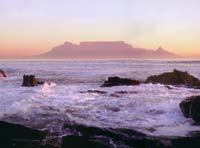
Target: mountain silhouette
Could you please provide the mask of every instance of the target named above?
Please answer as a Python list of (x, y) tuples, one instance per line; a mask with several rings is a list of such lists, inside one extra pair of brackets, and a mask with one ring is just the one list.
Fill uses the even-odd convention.
[(176, 58), (180, 57), (178, 56), (173, 53), (169, 52), (161, 47), (160, 47), (156, 50), (152, 50), (141, 48), (137, 48), (130, 45), (122, 41), (99, 41), (95, 42), (80, 42), (80, 44), (74, 44), (70, 42), (66, 42), (63, 44), (55, 47), (51, 50), (45, 53), (38, 55), (34, 56), (34, 58), (44, 58), (51, 59), (49, 58), (62, 59), (77, 59), (75, 58), (82, 59), (111, 59), (117, 59), (138, 58), (146, 58), (165, 59)]

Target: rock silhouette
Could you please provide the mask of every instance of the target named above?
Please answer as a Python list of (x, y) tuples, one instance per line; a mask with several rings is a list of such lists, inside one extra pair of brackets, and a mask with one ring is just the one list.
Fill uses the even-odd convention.
[(5, 148), (55, 148), (54, 146), (48, 145), (44, 145), (42, 144), (42, 140), (46, 138), (47, 133), (43, 131), (37, 130), (20, 125), (16, 124), (8, 123), (9, 122), (0, 121), (0, 147)]
[(129, 85), (138, 85), (141, 83), (139, 81), (125, 78), (115, 77), (109, 77), (108, 80), (106, 80), (102, 86), (103, 87), (110, 87), (114, 86)]
[(22, 86), (31, 87), (39, 85), (38, 84), (38, 82), (34, 75), (24, 75), (23, 78), (23, 82)]
[(151, 76), (147, 78), (146, 83), (155, 83), (153, 84), (158, 83), (168, 85), (184, 85), (188, 87), (199, 88), (200, 86), (200, 80), (197, 78), (191, 75), (187, 72), (183, 72), (175, 69), (174, 70), (173, 72), (169, 72), (158, 75)]
[(45, 83), (42, 81), (40, 81), (37, 79), (36, 78), (34, 75), (24, 75), (23, 77), (23, 81), (22, 86), (28, 87), (32, 87), (43, 84)]
[(182, 113), (183, 111), (183, 115), (187, 118), (192, 118), (196, 123), (200, 123), (200, 96), (191, 96), (193, 97), (189, 97), (187, 98), (178, 105), (180, 106)]
[(64, 128), (70, 129), (75, 134), (63, 137), (62, 141), (62, 145), (61, 148), (66, 148), (70, 147), (83, 148), (87, 147), (88, 148), (113, 148), (117, 146), (115, 145), (121, 145), (118, 147), (129, 148), (187, 148), (191, 147), (192, 148), (196, 148), (200, 147), (200, 142), (199, 140), (200, 136), (197, 134), (192, 135), (188, 135), (188, 137), (156, 137), (149, 135), (147, 135), (143, 133), (133, 129), (117, 128), (118, 129), (110, 128), (101, 128), (97, 127), (89, 126), (74, 124), (65, 124)]

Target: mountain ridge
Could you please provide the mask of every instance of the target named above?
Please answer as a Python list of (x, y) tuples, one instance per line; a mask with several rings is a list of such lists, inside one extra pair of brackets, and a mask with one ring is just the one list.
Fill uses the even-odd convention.
[(53, 48), (49, 51), (39, 55), (34, 56), (34, 58), (44, 58), (51, 59), (49, 58), (62, 59), (68, 59), (66, 58), (73, 59), (77, 59), (75, 58), (84, 59), (90, 58), (95, 59), (116, 59), (133, 58), (146, 59), (144, 58), (162, 59), (167, 58), (171, 59), (175, 58), (179, 58), (179, 56), (166, 50), (161, 47), (155, 50), (142, 48), (133, 47), (133, 46), (123, 41), (94, 41), (80, 42), (79, 44), (75, 44), (67, 41), (63, 44), (57, 46)]

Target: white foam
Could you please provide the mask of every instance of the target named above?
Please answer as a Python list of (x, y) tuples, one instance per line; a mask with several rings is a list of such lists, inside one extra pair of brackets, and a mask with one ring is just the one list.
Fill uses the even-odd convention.
[[(20, 69), (15, 73), (11, 73), (8, 78), (2, 79), (0, 81), (0, 117), (19, 116), (25, 119), (30, 119), (32, 123), (51, 119), (56, 122), (55, 118), (62, 118), (62, 120), (69, 120), (78, 122), (78, 123), (103, 127), (122, 127), (139, 129), (149, 134), (160, 135), (170, 135), (185, 136), (190, 131), (200, 130), (200, 126), (192, 126), (192, 120), (184, 118), (179, 108), (179, 104), (185, 97), (200, 94), (199, 90), (184, 88), (179, 88), (171, 86), (174, 89), (169, 89), (160, 84), (142, 84), (138, 86), (124, 86), (105, 88), (98, 87), (102, 84), (104, 77), (106, 77), (112, 73), (122, 75), (128, 72), (127, 77), (139, 76), (143, 80), (149, 73), (145, 71), (145, 64), (135, 64), (127, 63), (130, 67), (123, 68), (118, 71), (119, 67), (118, 64), (113, 71), (112, 66), (108, 67), (110, 63), (98, 64), (97, 62), (94, 67), (88, 66), (83, 66), (81, 62), (74, 66), (71, 62), (66, 69), (66, 63), (62, 63), (54, 63), (49, 66), (49, 63), (40, 64), (37, 63), (33, 64), (31, 68), (26, 69), (28, 64), (14, 65), (14, 69)], [(46, 83), (40, 86), (31, 88), (27, 87), (21, 87), (21, 77), (26, 71), (35, 73), (39, 72), (38, 75), (53, 80), (58, 83)], [(99, 90), (107, 92), (102, 94), (94, 93), (79, 93), (86, 90)], [(152, 69), (152, 72), (168, 71), (169, 67), (166, 70), (162, 64), (159, 68)], [(133, 93), (121, 94), (119, 93), (114, 96), (113, 94), (120, 91), (135, 92)], [(51, 123), (47, 122), (44, 126), (51, 127)], [(148, 129), (151, 129), (154, 128), (155, 132), (149, 132)], [(136, 74), (132, 72), (134, 67), (136, 67)], [(184, 68), (191, 69), (191, 65)], [(62, 80), (57, 81), (58, 78), (62, 78)], [(148, 66), (146, 66), (147, 71), (149, 71)], [(54, 125), (62, 124), (58, 122)], [(196, 70), (195, 66), (192, 70)]]
[(49, 83), (45, 82), (43, 85), (42, 90), (44, 92), (50, 92), (52, 87), (55, 87), (56, 85), (56, 83)]

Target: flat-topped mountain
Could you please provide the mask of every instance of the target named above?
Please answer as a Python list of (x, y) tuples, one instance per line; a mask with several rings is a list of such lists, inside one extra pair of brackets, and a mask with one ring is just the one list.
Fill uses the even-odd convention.
[(114, 59), (135, 58), (150, 58), (161, 59), (166, 58), (164, 59), (174, 58), (178, 58), (178, 56), (172, 53), (165, 50), (161, 47), (160, 46), (157, 50), (153, 50), (141, 48), (137, 48), (130, 45), (122, 41), (98, 41), (96, 42), (80, 42), (80, 44), (74, 44), (69, 42), (65, 42), (64, 44), (54, 47), (53, 49), (48, 52), (44, 53), (40, 55), (34, 56), (36, 58), (56, 58), (60, 59), (64, 58), (75, 59), (75, 58), (82, 59), (90, 58), (95, 59)]

